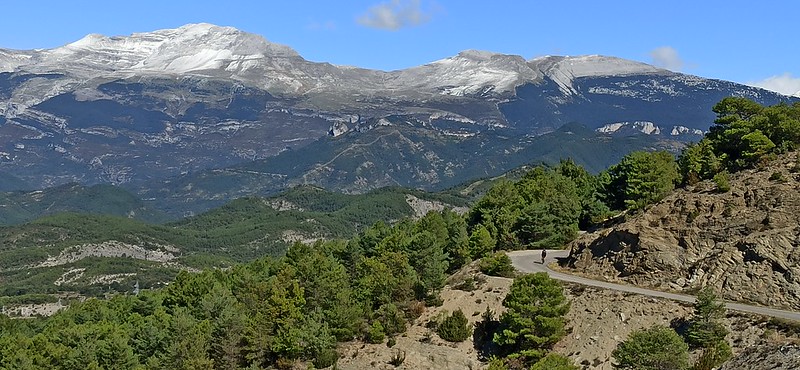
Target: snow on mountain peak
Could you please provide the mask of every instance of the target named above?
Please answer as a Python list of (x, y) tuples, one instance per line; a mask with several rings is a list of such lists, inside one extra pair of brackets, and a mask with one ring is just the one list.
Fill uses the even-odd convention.
[(488, 51), (471, 49), (470, 49), (459, 52), (455, 58), (465, 58), (469, 59), (486, 61), (491, 59), (493, 57), (498, 55), (502, 56), (504, 54), (500, 54)]
[(455, 56), (435, 61), (425, 65), (397, 72), (399, 82), (404, 85), (431, 88), (445, 95), (452, 95), (456, 96), (486, 93), (490, 91), (499, 92), (509, 92), (522, 83), (540, 78), (539, 74), (530, 68), (522, 57), (515, 55), (509, 55), (477, 50), (465, 50)]
[(258, 35), (241, 31), (232, 27), (226, 27), (205, 23), (185, 25), (174, 29), (164, 29), (151, 32), (137, 33), (127, 36), (107, 36), (96, 34), (90, 34), (77, 41), (58, 48), (38, 51), (32, 63), (24, 68), (35, 72), (67, 70), (85, 77), (91, 77), (101, 73), (109, 73), (126, 75), (144, 73), (182, 73), (217, 69), (237, 73), (254, 67), (265, 59), (278, 58), (299, 58), (298, 54), (288, 46), (272, 43)]
[(559, 85), (560, 89), (567, 95), (576, 93), (573, 83), (574, 78), (606, 76), (621, 76), (639, 74), (666, 74), (671, 72), (644, 63), (613, 57), (597, 55), (585, 55), (575, 57), (545, 56), (530, 60), (529, 64), (541, 71)]
[(613, 75), (618, 76), (636, 74), (649, 74), (664, 73), (668, 71), (644, 63), (613, 57), (597, 55), (584, 55), (586, 56), (566, 57), (559, 63), (559, 67), (568, 69), (574, 77), (603, 76)]
[(145, 34), (135, 34), (131, 36), (146, 39), (153, 37), (162, 39), (158, 48), (132, 68), (140, 70), (180, 73), (203, 70), (224, 69), (230, 71), (239, 71), (259, 65), (258, 61), (269, 58), (295, 58), (299, 56), (294, 50), (287, 46), (270, 42), (258, 35), (244, 32), (232, 27), (223, 27), (204, 23), (187, 25), (174, 29), (161, 30)]
[(67, 47), (78, 48), (89, 47), (103, 41), (106, 37), (100, 34), (91, 33), (87, 35), (81, 39), (72, 43), (68, 44)]
[(236, 28), (224, 26), (220, 26), (208, 23), (204, 23), (192, 23), (181, 26), (174, 30), (180, 31), (186, 34), (205, 34), (211, 32), (224, 32), (228, 31), (239, 32)]

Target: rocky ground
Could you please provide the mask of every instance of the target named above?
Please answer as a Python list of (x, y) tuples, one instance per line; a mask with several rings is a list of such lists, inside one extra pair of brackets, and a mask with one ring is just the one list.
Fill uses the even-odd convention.
[(746, 350), (738, 356), (722, 366), (720, 370), (759, 370), (763, 369), (778, 370), (793, 370), (800, 369), (800, 346), (796, 344), (763, 344)]
[(710, 285), (725, 299), (798, 310), (800, 306), (800, 193), (800, 178), (797, 154), (791, 153), (774, 160), (761, 170), (747, 170), (730, 176), (731, 191), (718, 193), (715, 183), (708, 181), (678, 191), (639, 214), (628, 215), (626, 221), (610, 228), (584, 235), (571, 245), (571, 257), (567, 264), (575, 272), (602, 279), (624, 281), (638, 286), (689, 293)]
[[(368, 344), (357, 342), (344, 344), (340, 349), (342, 356), (338, 364), (339, 369), (363, 369), (367, 368), (384, 369), (482, 369), (486, 366), (471, 340), (454, 344), (442, 340), (424, 325), (431, 319), (439, 315), (461, 309), (473, 323), (481, 320), (481, 315), (487, 307), (499, 315), (503, 310), (502, 301), (511, 285), (512, 279), (489, 277), (475, 272), (473, 267), (453, 276), (442, 294), (443, 306), (428, 308), (422, 316), (411, 325), (406, 333), (397, 338), (397, 344), (390, 349), (386, 344)], [(645, 328), (655, 324), (670, 325), (689, 317), (692, 311), (691, 306), (667, 300), (586, 287), (575, 284), (565, 284), (565, 292), (572, 303), (567, 318), (568, 335), (556, 345), (555, 350), (571, 358), (582, 370), (611, 370), (611, 353), (632, 331)], [(724, 321), (731, 333), (728, 339), (736, 355), (751, 346), (787, 342), (785, 330), (773, 327), (766, 318), (730, 312)], [(471, 275), (476, 282), (476, 290), (464, 291), (452, 288)], [(398, 368), (391, 364), (392, 357), (404, 353), (405, 360)]]

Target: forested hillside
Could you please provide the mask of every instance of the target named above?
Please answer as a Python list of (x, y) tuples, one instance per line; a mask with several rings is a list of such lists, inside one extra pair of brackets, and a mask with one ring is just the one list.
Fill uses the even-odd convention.
[[(450, 210), (433, 211), (418, 220), (407, 218), (376, 222), (349, 239), (346, 224), (366, 225), (371, 217), (387, 213), (381, 206), (393, 204), (391, 193), (373, 193), (378, 201), (363, 207), (345, 196), (314, 196), (315, 189), (300, 189), (277, 206), (266, 200), (241, 200), (217, 211), (170, 225), (150, 227), (129, 220), (82, 228), (75, 225), (102, 224), (103, 220), (65, 214), (3, 231), (3, 247), (23, 241), (44, 246), (32, 249), (45, 258), (53, 245), (77, 230), (78, 240), (114, 240), (138, 246), (152, 245), (151, 252), (173, 253), (160, 243), (182, 239), (191, 240), (195, 253), (176, 259), (180, 263), (201, 260), (228, 267), (193, 273), (182, 270), (166, 288), (114, 295), (111, 299), (88, 299), (46, 319), (16, 320), (0, 317), (0, 368), (63, 369), (106, 368), (174, 368), (178, 369), (289, 368), (304, 360), (319, 368), (337, 363), (336, 342), (359, 340), (393, 346), (393, 337), (399, 335), (428, 307), (440, 304), (439, 294), (449, 274), (478, 258), (480, 268), (489, 273), (510, 274), (508, 257), (496, 251), (530, 248), (559, 248), (575, 239), (580, 231), (641, 214), (681, 185), (713, 178), (718, 191), (725, 192), (729, 172), (758, 168), (800, 145), (800, 104), (763, 107), (742, 98), (728, 98), (714, 106), (718, 118), (710, 133), (699, 143), (686, 149), (677, 160), (665, 152), (632, 152), (606, 171), (594, 176), (568, 159), (553, 167), (535, 166), (518, 180), (500, 180), (463, 216)], [(569, 360), (550, 350), (566, 334), (564, 316), (570, 308), (560, 285), (543, 274), (517, 277), (503, 303), (505, 310), (498, 318), (489, 311), (475, 329), (474, 339), (490, 347), (490, 369), (575, 369)], [(262, 235), (277, 216), (304, 218), (315, 212), (323, 217), (308, 224), (325, 225), (335, 239), (293, 244), (284, 255), (242, 263), (268, 244), (238, 248), (254, 235)], [(463, 318), (455, 313), (433, 324), (441, 338), (466, 339)], [(3, 267), (3, 287), (10, 283), (26, 270)], [(26, 258), (15, 248), (4, 247), (2, 262)], [(344, 222), (325, 218), (338, 212)], [(404, 362), (399, 350), (394, 366)]]
[(567, 265), (584, 273), (618, 279), (637, 285), (692, 293), (704, 287), (713, 287), (723, 299), (800, 310), (800, 272), (796, 262), (799, 257), (800, 197), (797, 190), (800, 179), (800, 159), (796, 150), (800, 144), (800, 105), (763, 107), (746, 100), (732, 98), (723, 100), (714, 109), (720, 115), (711, 131), (702, 141), (687, 148), (678, 160), (684, 186), (656, 204), (647, 208), (609, 229), (587, 235), (572, 245), (572, 255)]
[(281, 256), (294, 241), (311, 241), (321, 239), (348, 238), (378, 221), (393, 222), (419, 213), (410, 205), (418, 203), (435, 208), (464, 206), (468, 200), (454, 195), (434, 194), (399, 188), (387, 188), (360, 195), (334, 194), (315, 187), (298, 187), (278, 196), (267, 198), (243, 198), (210, 212), (169, 224), (155, 225), (128, 218), (103, 215), (68, 213), (52, 215), (21, 225), (0, 228), (0, 296), (78, 291), (83, 294), (96, 295), (109, 291), (130, 292), (136, 283), (143, 288), (159, 286), (172, 280), (180, 270), (230, 266), (264, 256)]
[(21, 224), (45, 216), (65, 212), (73, 212), (121, 216), (153, 223), (165, 222), (169, 219), (167, 215), (147, 204), (128, 191), (112, 185), (105, 185), (83, 186), (76, 183), (71, 183), (55, 187), (34, 191), (19, 191), (0, 193), (0, 222), (0, 226)]

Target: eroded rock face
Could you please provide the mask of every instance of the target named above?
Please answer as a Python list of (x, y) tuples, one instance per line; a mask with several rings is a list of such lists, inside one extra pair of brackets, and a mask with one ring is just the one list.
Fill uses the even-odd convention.
[(765, 345), (752, 347), (746, 350), (723, 365), (719, 370), (759, 370), (763, 369), (784, 370), (792, 370), (800, 368), (800, 346), (791, 344), (779, 345)]
[(771, 163), (766, 169), (744, 171), (731, 176), (731, 192), (719, 193), (712, 182), (705, 182), (676, 192), (640, 214), (628, 217), (627, 221), (608, 229), (585, 235), (571, 245), (571, 255), (566, 265), (580, 272), (609, 279), (617, 279), (638, 285), (678, 291), (693, 291), (706, 286), (714, 287), (726, 299), (800, 310), (800, 190), (800, 174), (794, 173), (797, 153), (790, 153)]

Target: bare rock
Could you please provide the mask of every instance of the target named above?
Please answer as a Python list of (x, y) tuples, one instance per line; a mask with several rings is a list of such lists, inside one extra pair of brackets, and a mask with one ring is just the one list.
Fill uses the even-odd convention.
[(747, 349), (737, 356), (725, 363), (719, 370), (759, 370), (763, 369), (782, 370), (791, 370), (800, 369), (800, 346), (793, 344), (785, 344), (783, 345), (774, 344), (770, 345), (765, 345), (755, 346)]
[[(582, 273), (598, 277), (606, 276), (640, 286), (690, 292), (708, 286), (715, 288), (724, 299), (748, 302), (781, 308), (800, 309), (800, 204), (800, 176), (788, 172), (796, 160), (796, 152), (775, 159), (766, 169), (744, 171), (731, 175), (731, 192), (719, 193), (712, 182), (706, 181), (692, 187), (679, 189), (659, 203), (613, 227), (582, 236), (571, 245), (572, 254), (565, 265)], [(768, 180), (772, 173), (783, 172), (784, 181)]]

